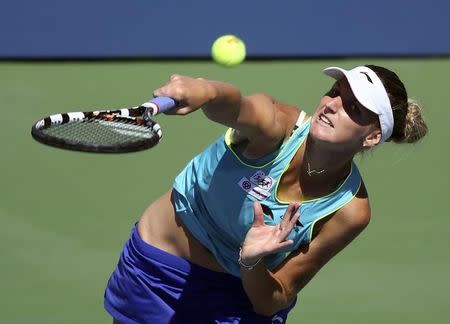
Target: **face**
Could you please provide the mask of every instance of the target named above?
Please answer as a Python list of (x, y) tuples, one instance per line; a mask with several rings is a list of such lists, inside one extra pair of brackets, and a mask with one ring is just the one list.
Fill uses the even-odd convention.
[(379, 138), (373, 143), (373, 136), (380, 137), (376, 134), (381, 134), (378, 125), (378, 116), (363, 106), (356, 100), (346, 79), (344, 78), (335, 83), (331, 89), (322, 97), (312, 119), (310, 134), (314, 139), (318, 141), (348, 146), (357, 151), (361, 150), (365, 146), (371, 146), (375, 145), (379, 142)]

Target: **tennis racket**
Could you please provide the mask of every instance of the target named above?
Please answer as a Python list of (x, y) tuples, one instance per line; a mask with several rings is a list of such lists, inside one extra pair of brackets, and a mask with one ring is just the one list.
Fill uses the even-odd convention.
[(151, 118), (156, 115), (176, 107), (176, 101), (169, 97), (157, 97), (139, 106), (114, 110), (104, 110), (85, 112), (71, 112), (52, 115), (39, 120), (32, 126), (31, 133), (34, 139), (41, 143), (64, 149), (88, 152), (109, 153), (116, 153), (133, 152), (148, 149), (158, 144), (162, 137), (162, 131), (160, 125)]

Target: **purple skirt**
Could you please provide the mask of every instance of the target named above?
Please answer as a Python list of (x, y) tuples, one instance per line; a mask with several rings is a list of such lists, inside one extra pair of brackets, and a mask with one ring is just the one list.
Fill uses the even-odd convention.
[(295, 306), (295, 301), (287, 308), (270, 317), (262, 316), (255, 313), (249, 300), (244, 290), (240, 279), (232, 275), (213, 271), (194, 264), (182, 258), (175, 256), (148, 244), (141, 239), (136, 226), (132, 229), (130, 239), (126, 242), (118, 263), (108, 282), (104, 297), (104, 307), (114, 318), (125, 324), (132, 324), (197, 323), (214, 323), (218, 324), (231, 323), (273, 323), (278, 324), (285, 323), (289, 311)]

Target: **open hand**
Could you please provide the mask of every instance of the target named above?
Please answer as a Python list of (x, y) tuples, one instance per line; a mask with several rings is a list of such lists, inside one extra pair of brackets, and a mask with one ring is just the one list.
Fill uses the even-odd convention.
[(254, 210), (254, 221), (251, 227), (247, 233), (242, 247), (241, 256), (241, 261), (245, 264), (254, 264), (256, 261), (265, 256), (280, 251), (293, 243), (293, 240), (285, 240), (293, 228), (300, 215), (298, 211), (297, 211), (300, 205), (299, 203), (290, 203), (280, 223), (275, 226), (266, 225), (264, 221), (262, 208), (260, 202), (254, 202), (253, 206)]

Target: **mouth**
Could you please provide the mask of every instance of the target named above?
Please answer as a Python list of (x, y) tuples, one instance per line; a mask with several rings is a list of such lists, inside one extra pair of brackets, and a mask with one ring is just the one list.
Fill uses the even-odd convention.
[(334, 126), (332, 122), (323, 114), (321, 113), (318, 117), (319, 122), (326, 125), (326, 126), (330, 126), (330, 127), (334, 128)]

